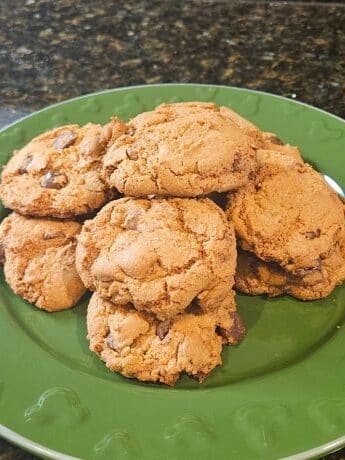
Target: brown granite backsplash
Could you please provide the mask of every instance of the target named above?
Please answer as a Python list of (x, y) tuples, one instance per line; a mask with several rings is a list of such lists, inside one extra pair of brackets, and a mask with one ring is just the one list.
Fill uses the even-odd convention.
[(0, 0), (0, 97), (3, 123), (11, 119), (10, 109), (28, 112), (61, 100), (106, 88), (147, 83), (180, 82), (218, 83), (268, 91), (304, 101), (345, 117), (344, 85), (345, 81), (345, 7), (327, 4), (272, 2), (184, 1), (110, 1), (97, 2), (93, 0), (73, 1), (28, 0), (24, 1)]

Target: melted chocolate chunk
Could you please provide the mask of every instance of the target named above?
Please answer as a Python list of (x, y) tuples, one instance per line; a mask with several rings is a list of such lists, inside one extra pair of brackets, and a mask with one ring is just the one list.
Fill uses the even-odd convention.
[(242, 320), (238, 312), (230, 312), (230, 316), (233, 322), (230, 328), (226, 329), (219, 326), (215, 329), (217, 333), (232, 344), (237, 344), (244, 336), (246, 331)]
[(132, 160), (138, 160), (138, 157), (137, 153), (130, 148), (127, 148), (126, 150), (126, 154), (129, 159)]
[(73, 131), (64, 131), (55, 139), (54, 143), (54, 147), (57, 149), (63, 149), (73, 145), (77, 137), (77, 134)]
[(109, 333), (105, 340), (106, 345), (113, 350), (116, 351), (116, 349), (113, 342), (113, 337), (111, 333), (109, 331)]
[(169, 320), (166, 320), (159, 322), (156, 327), (156, 335), (161, 339), (159, 340), (163, 340), (166, 335), (168, 334), (170, 327), (170, 322)]
[(45, 174), (41, 182), (41, 186), (45, 188), (52, 189), (60, 189), (66, 186), (68, 182), (67, 176), (63, 173), (53, 172), (49, 171), (49, 172)]

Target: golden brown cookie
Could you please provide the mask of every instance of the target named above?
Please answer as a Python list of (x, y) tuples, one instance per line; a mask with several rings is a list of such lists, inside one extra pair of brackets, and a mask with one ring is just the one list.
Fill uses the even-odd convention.
[(248, 182), (250, 174), (255, 169), (255, 156), (252, 137), (222, 113), (221, 109), (214, 104), (198, 102), (163, 104), (153, 111), (142, 113), (128, 123), (129, 132), (116, 140), (104, 157), (104, 177), (110, 186), (129, 196), (146, 196), (152, 194), (160, 195), (189, 196), (204, 195), (214, 191), (221, 192), (237, 188)]
[(81, 224), (71, 221), (61, 221), (46, 219), (37, 219), (22, 216), (12, 213), (9, 217), (5, 218), (0, 225), (0, 237), (4, 258), (4, 271), (6, 280), (14, 292), (39, 308), (49, 311), (55, 311), (73, 307), (86, 291), (76, 270), (75, 263), (76, 235), (81, 231)]
[(126, 125), (118, 119), (113, 118), (111, 122), (103, 128), (99, 125), (89, 123), (81, 128), (77, 125), (70, 125), (61, 127), (37, 136), (19, 151), (15, 151), (2, 173), (0, 190), (1, 198), (5, 206), (22, 214), (36, 216), (47, 216), (65, 218), (88, 213), (99, 208), (108, 201), (113, 195), (100, 176), (101, 161), (108, 143), (114, 141), (118, 136), (126, 131)]
[(94, 219), (85, 222), (81, 233), (78, 237), (77, 258), (77, 268), (85, 285), (92, 290), (97, 290), (101, 297), (108, 299), (119, 305), (131, 303), (139, 310), (143, 310), (153, 313), (162, 320), (172, 317), (181, 312), (196, 298), (199, 305), (205, 310), (212, 310), (229, 301), (233, 284), (236, 260), (236, 251), (233, 227), (229, 224), (223, 211), (209, 199), (146, 199), (124, 198), (110, 203), (103, 208)]
[(237, 344), (243, 337), (246, 330), (235, 308), (234, 298), (228, 308), (221, 307), (218, 311), (202, 313), (197, 309), (177, 315), (174, 319), (161, 322), (148, 313), (139, 312), (130, 306), (119, 306), (100, 298), (98, 294), (94, 292), (88, 307), (87, 319), (88, 337), (90, 341), (90, 349), (98, 354), (111, 370), (119, 372), (127, 377), (136, 378), (143, 381), (160, 382), (173, 386), (181, 374), (186, 373), (202, 382), (216, 366), (221, 364), (222, 344)]
[(283, 270), (278, 264), (262, 261), (253, 254), (246, 251), (240, 250), (238, 254), (238, 262), (236, 270), (236, 289), (245, 293), (257, 295), (266, 294), (269, 296), (277, 296), (283, 294), (289, 294), (297, 298), (304, 300), (314, 300), (326, 297), (332, 292), (334, 288), (345, 280), (345, 239), (344, 236), (335, 245), (328, 257), (320, 261), (320, 266), (305, 274), (296, 275), (292, 275)]
[(261, 166), (253, 182), (234, 193), (229, 198), (229, 208), (227, 213), (230, 220), (234, 225), (238, 238), (238, 242), (242, 249), (252, 252), (263, 261), (275, 262), (288, 272), (295, 275), (309, 271), (313, 271), (320, 266), (320, 261), (328, 257), (332, 249), (339, 239), (341, 233), (344, 229), (344, 208), (342, 203), (335, 193), (330, 189), (320, 174), (313, 170), (309, 164), (302, 164), (292, 161), (289, 166), (283, 167), (277, 164), (266, 164)]

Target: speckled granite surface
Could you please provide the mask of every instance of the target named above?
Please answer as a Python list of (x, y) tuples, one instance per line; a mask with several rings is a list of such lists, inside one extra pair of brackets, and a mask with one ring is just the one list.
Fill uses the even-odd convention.
[[(345, 118), (345, 4), (282, 2), (232, 2), (223, 0), (167, 1), (106, 0), (102, 1), (46, 0), (0, 0), (0, 127), (19, 117), (52, 103), (83, 94), (112, 87), (147, 83), (176, 82), (216, 83), (258, 89), (295, 98), (327, 110)], [(0, 460), (27, 460), (35, 458), (0, 440)], [(326, 457), (330, 460), (345, 458), (345, 452)]]
[(101, 89), (134, 84), (164, 82), (191, 82), (218, 83), (260, 89), (299, 99), (345, 117), (344, 83), (345, 79), (345, 8), (328, 5), (304, 5), (277, 3), (257, 3), (218, 1), (110, 1), (97, 2), (93, 0), (75, 1), (24, 0), (17, 3), (14, 10), (12, 0), (0, 0), (0, 96), (2, 109), (34, 110), (54, 102)]

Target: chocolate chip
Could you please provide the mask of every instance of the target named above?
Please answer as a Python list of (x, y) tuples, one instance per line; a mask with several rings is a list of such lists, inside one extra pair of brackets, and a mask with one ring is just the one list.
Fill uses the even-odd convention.
[(54, 147), (57, 149), (63, 149), (68, 147), (72, 145), (75, 141), (77, 137), (77, 134), (73, 131), (64, 131), (55, 139), (54, 143)]
[(60, 189), (66, 186), (68, 182), (67, 176), (63, 173), (57, 173), (49, 171), (49, 172), (44, 175), (41, 182), (41, 186), (50, 189)]
[(109, 333), (105, 340), (106, 345), (113, 350), (116, 351), (116, 349), (113, 342), (113, 337), (111, 333), (109, 331)]
[(48, 240), (58, 238), (64, 238), (66, 236), (64, 232), (60, 231), (52, 232), (46, 231), (43, 236), (44, 241), (45, 240)]
[(5, 249), (4, 244), (0, 242), (0, 262), (2, 265), (5, 261)]
[(246, 330), (241, 318), (237, 312), (230, 312), (230, 316), (233, 322), (230, 328), (226, 329), (219, 326), (216, 328), (216, 332), (230, 343), (232, 344), (236, 344), (244, 337)]
[(126, 154), (129, 159), (132, 160), (138, 160), (138, 154), (131, 148), (127, 148), (126, 150)]
[(274, 135), (273, 135), (269, 137), (270, 142), (273, 144), (280, 145), (284, 145), (284, 142), (276, 136)]
[(166, 320), (159, 322), (156, 327), (156, 335), (161, 339), (159, 340), (163, 340), (166, 335), (168, 334), (170, 327), (170, 322), (169, 320)]
[(321, 230), (319, 229), (315, 230), (317, 231), (309, 231), (305, 233), (307, 239), (311, 240), (317, 238), (319, 238), (321, 234)]
[(33, 159), (31, 155), (28, 155), (23, 162), (21, 166), (18, 171), (19, 171), (20, 174), (23, 174), (28, 172), (27, 168), (31, 163)]

